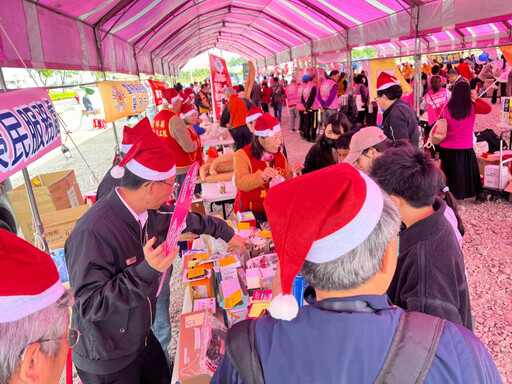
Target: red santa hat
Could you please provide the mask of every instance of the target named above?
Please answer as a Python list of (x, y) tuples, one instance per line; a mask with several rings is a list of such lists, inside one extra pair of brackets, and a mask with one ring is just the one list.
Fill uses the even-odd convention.
[[(270, 306), (271, 315), (276, 319), (291, 320), (298, 314), (298, 304), (292, 293), (292, 285), (305, 260), (318, 264), (332, 261), (346, 254), (361, 244), (371, 233), (379, 221), (383, 208), (383, 194), (374, 181), (348, 164), (338, 164), (281, 183), (270, 189), (264, 201), (265, 208), (279, 259), (282, 293), (273, 299)], [(325, 191), (320, 199), (311, 198), (313, 191)]]
[(262, 137), (273, 137), (277, 132), (281, 131), (278, 119), (272, 116), (267, 112), (261, 116), (256, 119), (254, 135)]
[(111, 173), (112, 177), (121, 179), (124, 175), (124, 165), (131, 172), (142, 179), (156, 181), (160, 181), (168, 179), (176, 174), (176, 165), (174, 155), (162, 139), (155, 135), (139, 139), (128, 152), (119, 165), (112, 168)]
[(263, 111), (258, 106), (254, 105), (253, 105), (247, 113), (246, 122), (247, 123), (251, 122), (255, 120), (259, 117), (263, 115)]
[(185, 104), (182, 106), (181, 113), (181, 117), (184, 118), (190, 116), (194, 114), (198, 114), (198, 111), (190, 105), (189, 104)]
[(133, 128), (128, 126), (124, 126), (123, 131), (123, 137), (121, 146), (121, 150), (123, 153), (127, 153), (138, 139), (148, 134), (152, 134), (153, 133), (151, 125), (149, 118), (145, 117), (136, 124)]
[(397, 78), (393, 76), (386, 72), (381, 72), (378, 77), (377, 80), (377, 89), (378, 91), (387, 89), (388, 88), (394, 85), (398, 85), (400, 82)]
[(177, 91), (173, 88), (167, 88), (162, 90), (162, 98), (166, 100), (171, 105), (173, 105), (179, 98), (180, 100), (180, 96)]
[(60, 281), (57, 269), (50, 256), (17, 236), (0, 228), (0, 323), (4, 323), (16, 321), (44, 309), (57, 301), (64, 294), (64, 289)]

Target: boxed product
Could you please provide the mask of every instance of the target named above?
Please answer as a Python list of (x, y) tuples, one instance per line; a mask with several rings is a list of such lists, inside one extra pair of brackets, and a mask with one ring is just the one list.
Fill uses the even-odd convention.
[(49, 248), (54, 249), (63, 248), (67, 239), (74, 228), (76, 223), (89, 208), (89, 205), (78, 205), (80, 206), (61, 210), (41, 215), (41, 221), (45, 231), (45, 235)]
[(238, 212), (237, 214), (238, 230), (246, 230), (252, 228), (256, 228), (256, 220), (254, 214), (250, 211), (247, 211), (243, 212)]
[(196, 268), (185, 269), (183, 276), (183, 285), (189, 285), (191, 294), (193, 300), (211, 298), (215, 296), (214, 278), (212, 280), (212, 270), (201, 267), (194, 267)]
[(180, 315), (180, 322), (179, 353), (178, 372), (178, 379), (180, 384), (208, 384), (218, 365), (225, 353), (226, 328), (207, 310), (203, 310)]
[[(39, 175), (32, 178), (31, 182), (40, 215), (82, 205), (84, 201), (73, 170), (66, 170), (57, 172)], [(32, 215), (26, 190), (25, 185), (20, 186), (8, 192), (9, 197), (25, 240), (34, 243), (34, 233), (32, 221)]]
[[(481, 156), (477, 156), (477, 159), (480, 175), (484, 175), (485, 173), (485, 167), (488, 165), (498, 165), (499, 163), (499, 155), (497, 156), (491, 154), (484, 154)], [(484, 158), (484, 155), (488, 156)]]
[(490, 188), (499, 189), (500, 185), (500, 177), (501, 179), (501, 189), (505, 188), (507, 184), (508, 170), (508, 166), (501, 167), (501, 176), (499, 173), (499, 165), (488, 165), (485, 167), (484, 180), (484, 187)]

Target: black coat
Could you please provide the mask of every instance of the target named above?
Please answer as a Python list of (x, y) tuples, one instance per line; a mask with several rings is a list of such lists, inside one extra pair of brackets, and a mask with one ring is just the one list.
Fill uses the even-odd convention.
[(383, 114), (383, 132), (389, 139), (393, 140), (408, 139), (414, 147), (418, 147), (419, 141), (419, 134), (418, 123), (415, 111), (412, 108), (409, 103), (398, 98)]

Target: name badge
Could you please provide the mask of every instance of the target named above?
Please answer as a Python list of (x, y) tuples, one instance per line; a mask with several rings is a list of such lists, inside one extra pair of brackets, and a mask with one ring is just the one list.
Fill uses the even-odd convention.
[(134, 256), (131, 258), (126, 260), (127, 267), (128, 266), (129, 266), (135, 263), (137, 259), (137, 258), (138, 257)]

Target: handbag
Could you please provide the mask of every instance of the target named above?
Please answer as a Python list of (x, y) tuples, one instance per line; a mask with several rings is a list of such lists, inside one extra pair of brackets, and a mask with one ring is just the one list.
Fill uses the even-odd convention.
[(431, 146), (438, 145), (446, 139), (447, 133), (447, 122), (444, 116), (444, 111), (447, 105), (446, 103), (439, 117), (431, 129), (427, 143), (427, 148), (430, 148)]

